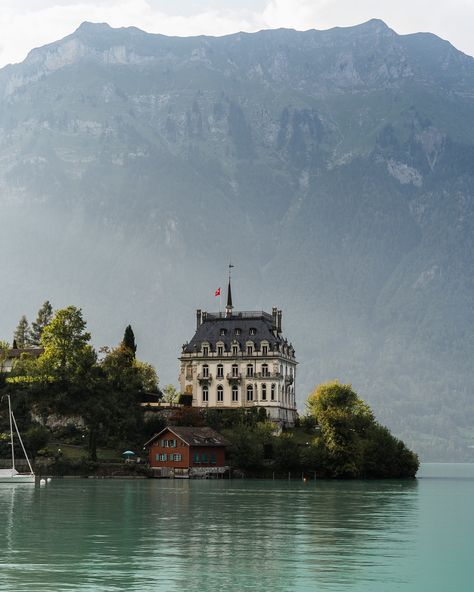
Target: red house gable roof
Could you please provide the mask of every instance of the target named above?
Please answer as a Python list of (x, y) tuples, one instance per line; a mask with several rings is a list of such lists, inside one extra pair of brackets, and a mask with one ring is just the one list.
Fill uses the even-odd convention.
[(145, 443), (145, 447), (150, 445), (166, 432), (170, 432), (190, 446), (207, 446), (211, 447), (222, 446), (229, 446), (230, 443), (220, 434), (211, 428), (207, 427), (167, 427), (157, 434), (154, 435), (150, 440)]

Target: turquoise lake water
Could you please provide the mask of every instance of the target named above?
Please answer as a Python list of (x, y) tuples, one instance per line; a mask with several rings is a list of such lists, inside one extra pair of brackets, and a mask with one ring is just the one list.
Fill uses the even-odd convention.
[(471, 592), (474, 588), (474, 465), (424, 464), (416, 481), (302, 482), (240, 480), (206, 481), (57, 479), (44, 486), (0, 486), (0, 591), (8, 591), (179, 591), (202, 592), (213, 591), (361, 591)]

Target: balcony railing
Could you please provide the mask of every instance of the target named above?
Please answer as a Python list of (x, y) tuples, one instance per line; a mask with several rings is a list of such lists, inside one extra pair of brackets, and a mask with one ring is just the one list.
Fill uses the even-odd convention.
[(206, 375), (202, 374), (198, 374), (197, 376), (197, 380), (201, 383), (210, 383), (212, 380), (213, 379), (212, 374), (208, 374)]
[(261, 379), (269, 379), (280, 380), (283, 376), (281, 373), (277, 372), (271, 372), (267, 371), (269, 372), (255, 372), (252, 378)]
[(234, 383), (240, 383), (242, 379), (242, 375), (243, 374), (239, 373), (235, 375), (232, 373), (227, 373), (226, 377), (229, 382)]

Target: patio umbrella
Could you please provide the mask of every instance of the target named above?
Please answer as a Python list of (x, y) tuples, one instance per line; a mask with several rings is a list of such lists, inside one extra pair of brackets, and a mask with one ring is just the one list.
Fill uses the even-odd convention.
[(135, 455), (136, 454), (132, 451), (128, 450), (122, 453), (122, 455), (124, 455), (128, 457)]

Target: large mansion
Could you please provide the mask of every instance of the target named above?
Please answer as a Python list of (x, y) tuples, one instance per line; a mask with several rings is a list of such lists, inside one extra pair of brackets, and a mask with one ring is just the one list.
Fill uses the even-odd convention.
[(296, 418), (295, 385), (297, 363), (293, 346), (282, 336), (282, 311), (274, 307), (271, 314), (261, 311), (233, 311), (231, 288), (229, 280), (226, 311), (222, 313), (207, 313), (197, 309), (197, 329), (190, 343), (183, 344), (179, 379), (181, 391), (193, 394), (192, 406), (218, 408), (261, 407), (265, 409), (269, 418), (282, 425), (293, 426)]

